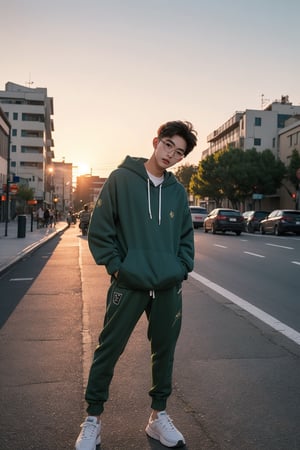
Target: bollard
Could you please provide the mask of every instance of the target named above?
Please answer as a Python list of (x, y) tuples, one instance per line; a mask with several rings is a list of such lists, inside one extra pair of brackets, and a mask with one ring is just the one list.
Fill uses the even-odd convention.
[(18, 233), (17, 237), (20, 238), (24, 238), (26, 235), (26, 215), (19, 215), (18, 218)]

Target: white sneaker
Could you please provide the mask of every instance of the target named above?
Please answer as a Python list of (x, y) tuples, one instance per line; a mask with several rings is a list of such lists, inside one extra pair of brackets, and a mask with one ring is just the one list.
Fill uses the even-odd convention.
[(97, 422), (97, 418), (93, 416), (88, 416), (85, 420), (81, 425), (81, 431), (76, 441), (75, 446), (76, 450), (96, 450), (96, 446), (100, 444), (101, 440), (100, 438), (101, 422), (99, 423)]
[(157, 419), (153, 420), (150, 418), (147, 426), (145, 430), (148, 436), (152, 438), (160, 441), (164, 446), (176, 448), (185, 446), (185, 440), (183, 436), (177, 429), (173, 424), (171, 419), (164, 410), (157, 414)]

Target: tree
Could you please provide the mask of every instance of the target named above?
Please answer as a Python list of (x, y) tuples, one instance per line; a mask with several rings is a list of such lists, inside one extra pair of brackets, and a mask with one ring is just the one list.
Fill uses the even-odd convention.
[(207, 197), (211, 198), (215, 201), (216, 205), (220, 205), (222, 200), (224, 197), (224, 193), (222, 189), (222, 175), (218, 164), (216, 158), (216, 154), (207, 156), (204, 160), (200, 161), (197, 172), (192, 175), (189, 188), (191, 193), (202, 198)]
[(259, 192), (266, 195), (275, 194), (276, 190), (280, 185), (282, 179), (285, 172), (285, 168), (282, 162), (278, 160), (278, 164), (276, 166), (276, 161), (273, 154), (270, 150), (266, 150), (259, 155), (258, 162), (256, 179), (257, 179), (256, 185)]
[(197, 166), (188, 164), (186, 164), (178, 167), (174, 174), (178, 180), (185, 188), (188, 194), (190, 194), (190, 181), (193, 175), (193, 174), (197, 172)]
[(297, 191), (298, 187), (299, 181), (296, 175), (296, 171), (300, 168), (300, 156), (299, 152), (295, 149), (294, 149), (289, 159), (289, 163), (286, 170), (286, 177), (291, 183), (295, 188)]
[(24, 213), (26, 208), (26, 205), (27, 201), (32, 200), (34, 197), (34, 190), (26, 185), (24, 184), (20, 184), (18, 190), (17, 196), (17, 200), (19, 200), (20, 205), (18, 209), (19, 209), (21, 213)]
[(191, 184), (191, 189), (194, 194), (207, 196), (215, 200), (217, 206), (220, 206), (223, 199), (228, 199), (232, 206), (238, 209), (241, 203), (251, 196), (255, 192), (266, 195), (274, 194), (281, 184), (282, 179), (285, 173), (285, 166), (279, 159), (278, 161), (270, 150), (265, 150), (262, 152), (257, 152), (255, 148), (244, 151), (242, 149), (228, 148), (210, 155), (199, 163), (198, 172), (192, 177)]

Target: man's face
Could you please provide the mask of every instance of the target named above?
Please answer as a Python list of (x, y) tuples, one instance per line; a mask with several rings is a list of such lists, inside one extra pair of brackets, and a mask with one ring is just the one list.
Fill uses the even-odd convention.
[(153, 144), (155, 151), (155, 157), (158, 165), (163, 169), (167, 169), (171, 167), (183, 159), (186, 148), (186, 142), (181, 136), (176, 135), (172, 137), (154, 138)]

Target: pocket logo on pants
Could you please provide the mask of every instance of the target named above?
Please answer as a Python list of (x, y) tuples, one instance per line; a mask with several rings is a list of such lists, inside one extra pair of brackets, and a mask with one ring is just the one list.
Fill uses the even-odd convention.
[(123, 296), (123, 294), (118, 292), (114, 292), (113, 295), (113, 304), (118, 305), (120, 304), (122, 296)]

